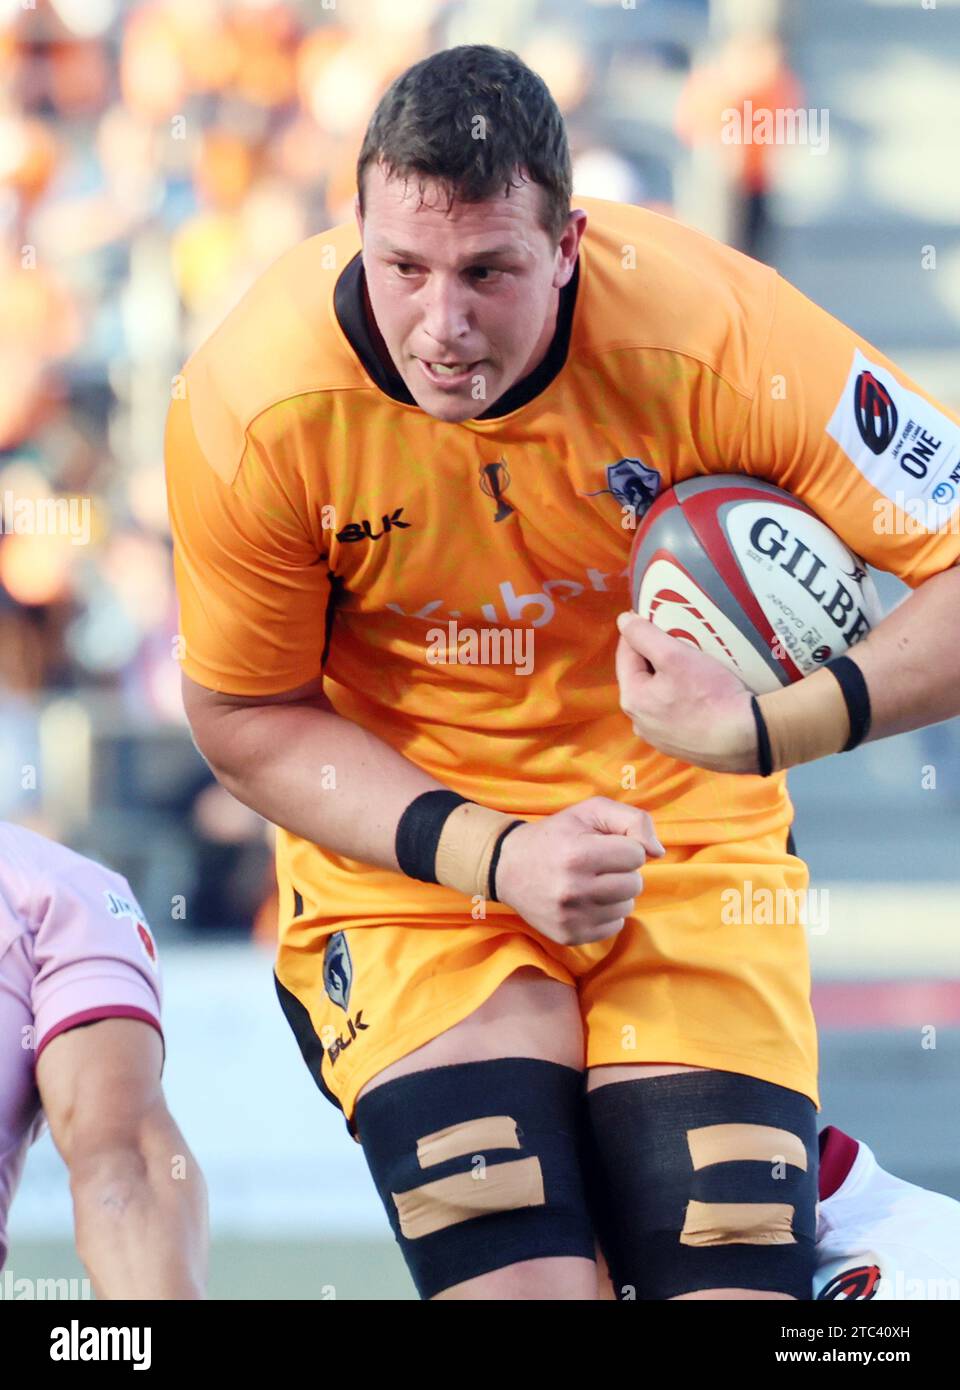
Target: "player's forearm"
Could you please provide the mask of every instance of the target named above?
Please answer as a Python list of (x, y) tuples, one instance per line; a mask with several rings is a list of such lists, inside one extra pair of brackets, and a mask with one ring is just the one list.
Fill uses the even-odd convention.
[(397, 869), (395, 845), (397, 826), (404, 811), (423, 792), (438, 789), (443, 785), (373, 734), (337, 714), (311, 705), (294, 704), (225, 709), (194, 731), (201, 750), (220, 781), (231, 794), (272, 823), (332, 851), (379, 867)]
[(176, 1130), (176, 1138), (157, 1147), (125, 1148), (98, 1153), (90, 1162), (79, 1164), (71, 1174), (77, 1248), (99, 1298), (192, 1300), (205, 1298), (208, 1252), (208, 1224), (206, 1187), (198, 1165)]
[(863, 673), (869, 691), (871, 714), (869, 741), (916, 729), (960, 714), (960, 642), (957, 638), (957, 627), (960, 616), (960, 568), (955, 567), (929, 579), (892, 612), (849, 655)]

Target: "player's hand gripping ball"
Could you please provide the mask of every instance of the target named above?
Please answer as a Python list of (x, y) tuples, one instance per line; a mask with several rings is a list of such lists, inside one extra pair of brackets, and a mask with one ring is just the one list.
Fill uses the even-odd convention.
[(750, 692), (741, 679), (695, 647), (664, 632), (649, 621), (633, 613), (621, 613), (616, 621), (621, 635), (615, 658), (621, 707), (631, 720), (634, 732), (654, 749), (678, 760), (715, 771), (756, 772), (757, 762), (757, 739)]
[(800, 500), (767, 482), (739, 475), (714, 475), (681, 482), (658, 498), (636, 533), (630, 563), (630, 591), (635, 612), (620, 615), (616, 666), (621, 704), (637, 735), (668, 756), (715, 771), (750, 773), (757, 771), (757, 736), (750, 698), (799, 681), (867, 635), (883, 613), (865, 564)]

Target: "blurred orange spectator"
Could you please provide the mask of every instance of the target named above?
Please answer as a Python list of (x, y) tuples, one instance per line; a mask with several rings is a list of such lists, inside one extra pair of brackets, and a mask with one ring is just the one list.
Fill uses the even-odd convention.
[(718, 160), (724, 161), (736, 202), (735, 244), (748, 254), (757, 256), (766, 250), (769, 228), (768, 197), (773, 178), (777, 146), (771, 142), (754, 138), (730, 140), (724, 132), (730, 129), (730, 112), (740, 112), (745, 121), (749, 113), (775, 112), (798, 107), (803, 99), (802, 87), (788, 65), (778, 38), (764, 32), (745, 32), (732, 36), (713, 58), (694, 67), (681, 92), (676, 115), (676, 132), (688, 145), (715, 150)]

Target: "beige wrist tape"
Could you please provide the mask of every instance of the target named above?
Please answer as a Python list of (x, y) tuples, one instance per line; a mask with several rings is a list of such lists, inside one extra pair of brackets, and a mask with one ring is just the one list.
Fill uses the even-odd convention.
[(496, 841), (508, 825), (517, 824), (518, 818), (467, 801), (456, 807), (449, 815), (444, 823), (436, 851), (435, 868), (437, 882), (469, 896), (490, 897), (489, 871)]
[(838, 681), (829, 670), (822, 669), (792, 685), (756, 697), (769, 737), (772, 771), (780, 771), (842, 751), (850, 735), (850, 718), (844, 693)]

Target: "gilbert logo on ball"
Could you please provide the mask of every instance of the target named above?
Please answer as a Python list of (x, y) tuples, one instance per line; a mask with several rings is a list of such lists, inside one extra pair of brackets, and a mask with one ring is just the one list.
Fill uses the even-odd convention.
[(680, 482), (656, 501), (635, 534), (630, 563), (630, 590), (634, 610), (671, 635), (692, 644), (725, 664), (757, 695), (800, 680), (865, 636), (883, 615), (876, 590), (863, 562), (804, 504), (789, 493), (765, 482), (738, 475), (717, 475)]

